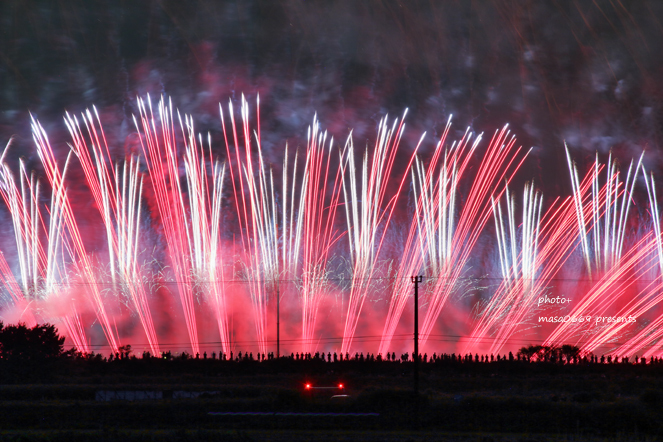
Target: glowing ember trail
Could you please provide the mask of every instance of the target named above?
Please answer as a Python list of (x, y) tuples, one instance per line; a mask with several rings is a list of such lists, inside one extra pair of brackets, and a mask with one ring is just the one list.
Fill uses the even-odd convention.
[(146, 160), (152, 186), (161, 220), (175, 279), (175, 284), (184, 313), (189, 340), (194, 354), (200, 353), (192, 287), (189, 278), (191, 271), (191, 258), (188, 253), (187, 220), (183, 200), (183, 191), (181, 184), (176, 134), (174, 125), (172, 104), (162, 99), (159, 103), (158, 111), (159, 121), (155, 120), (151, 102), (148, 97), (148, 108), (142, 100), (138, 101), (140, 123), (133, 117), (138, 132), (142, 131), (140, 141)]
[[(633, 336), (615, 350), (616, 355), (633, 354), (639, 351), (644, 351), (643, 356), (648, 358), (660, 354), (658, 343), (663, 335), (663, 314), (655, 308), (661, 304), (663, 284), (663, 238), (661, 234), (661, 221), (654, 179), (653, 175), (648, 176), (643, 165), (642, 170), (647, 190), (652, 218), (653, 235), (652, 242), (646, 245), (652, 257), (646, 262), (649, 266), (641, 270), (645, 281), (650, 281), (639, 293), (622, 308), (617, 316), (637, 318), (646, 317), (650, 311), (653, 315), (648, 324), (639, 326)], [(629, 322), (612, 322), (604, 332), (604, 336), (597, 337), (593, 342), (591, 347), (587, 346), (586, 351), (592, 351), (602, 343), (601, 338), (605, 339), (610, 336), (622, 334), (624, 330), (634, 326)]]
[[(423, 274), (420, 343), (426, 352), (501, 352), (529, 341), (546, 345), (577, 344), (584, 353), (663, 355), (663, 236), (654, 176), (644, 173), (644, 156), (632, 161), (623, 177), (612, 153), (604, 165), (597, 155), (582, 180), (567, 148), (566, 156), (572, 191), (566, 197), (544, 196), (531, 184), (529, 151), (518, 147), (507, 126), (495, 132), (487, 146), (469, 128), (453, 142), (450, 116), (439, 138), (429, 144), (425, 134), (407, 134), (404, 119), (380, 119), (375, 137), (361, 153), (356, 150), (352, 131), (335, 135), (346, 142), (336, 143), (315, 116), (304, 139), (276, 140), (261, 133), (259, 97), (254, 108), (243, 95), (239, 106), (231, 100), (207, 135), (196, 133), (193, 117), (181, 114), (163, 97), (154, 110), (150, 100), (137, 99), (136, 131), (116, 147), (94, 107), (79, 116), (65, 115), (69, 151), (59, 159), (40, 123), (31, 120), (38, 165), (30, 170), (27, 160), (10, 160), (10, 142), (0, 158), (0, 190), (7, 222), (0, 253), (2, 321), (54, 322), (80, 352), (118, 352), (123, 342), (158, 355), (163, 351), (190, 351), (195, 355), (249, 351), (264, 355), (277, 349), (277, 335), (281, 353), (410, 351), (411, 276)], [(521, 200), (509, 190), (525, 183)], [(441, 344), (453, 329), (454, 342)]]
[[(263, 159), (259, 130), (251, 136), (249, 116), (249, 104), (242, 95), (241, 117), (242, 127), (241, 139), (239, 139), (232, 102), (228, 103), (234, 149), (234, 156), (231, 149), (225, 123), (223, 110), (220, 108), (221, 121), (226, 142), (226, 150), (230, 162), (230, 172), (241, 237), (242, 255), (252, 300), (259, 351), (263, 353), (267, 351), (266, 335), (267, 331), (267, 304), (269, 295), (278, 296), (278, 284), (280, 271), (278, 243), (279, 237), (277, 225), (278, 221), (273, 174), (268, 171)], [(257, 151), (257, 160), (254, 157), (252, 138), (254, 138)], [(242, 141), (244, 150), (240, 152)]]
[(184, 163), (188, 192), (188, 203), (190, 218), (186, 224), (188, 250), (193, 282), (198, 293), (202, 292), (210, 301), (216, 321), (223, 351), (230, 352), (231, 350), (224, 262), (221, 240), (221, 220), (223, 200), (223, 185), (225, 174), (225, 165), (213, 159), (210, 136), (208, 139), (208, 150), (206, 155), (201, 137), (196, 138), (192, 118), (185, 117), (186, 125)]
[[(39, 123), (33, 119), (32, 124), (34, 141), (37, 146), (37, 150), (54, 193), (56, 193), (59, 207), (68, 238), (71, 242), (69, 252), (73, 260), (76, 269), (88, 286), (87, 294), (91, 296), (95, 312), (111, 350), (116, 353), (119, 347), (118, 338), (111, 326), (110, 319), (97, 282), (96, 273), (92, 263), (91, 257), (86, 250), (84, 241), (78, 226), (70, 200), (66, 191), (64, 179), (69, 161), (68, 157), (62, 173), (58, 167), (56, 159), (45, 132)], [(56, 236), (61, 236), (62, 232), (57, 232)]]
[[(584, 318), (585, 320), (568, 321), (559, 325), (546, 339), (545, 345), (585, 342), (581, 349), (587, 350), (595, 348), (600, 341), (607, 342), (615, 336), (614, 332), (607, 335), (601, 331), (604, 327), (597, 327), (596, 318), (610, 317), (615, 314), (614, 310), (623, 302), (623, 297), (639, 279), (632, 274), (638, 271), (639, 264), (648, 253), (648, 235), (633, 244), (623, 254), (626, 222), (632, 197), (636, 172), (640, 167), (640, 161), (634, 170), (632, 161), (625, 181), (621, 182), (616, 164), (609, 159), (606, 183), (602, 188), (599, 184), (599, 174), (602, 169), (597, 156), (593, 168), (588, 174), (591, 180), (591, 193), (584, 191), (579, 184), (578, 175), (567, 149), (567, 156), (574, 192), (574, 200), (577, 216), (577, 222), (584, 260), (590, 281), (596, 281), (584, 296), (579, 296), (573, 308), (569, 313), (570, 318)], [(586, 321), (587, 317), (595, 321)], [(604, 334), (603, 340), (598, 338)]]
[[(515, 137), (511, 135), (506, 126), (500, 131), (496, 131), (482, 158), (469, 192), (458, 218), (450, 244), (451, 249), (448, 255), (439, 255), (444, 259), (434, 268), (436, 272), (432, 275), (429, 290), (429, 306), (422, 325), (420, 337), (423, 346), (428, 339), (446, 303), (452, 294), (463, 290), (464, 281), (461, 277), (466, 269), (466, 264), (474, 247), (480, 236), (482, 231), (490, 216), (492, 198), (499, 198), (504, 190), (503, 183), (508, 183), (523, 162), (526, 155), (522, 153), (522, 149), (515, 147)], [(480, 142), (480, 137), (475, 142), (474, 147)], [(427, 240), (435, 241), (435, 237)]]
[[(63, 243), (64, 215), (63, 205), (65, 194), (63, 185), (54, 186), (51, 196), (47, 233), (42, 233), (39, 228), (45, 225), (39, 205), (40, 195), (40, 186), (33, 173), (29, 179), (24, 164), (21, 159), (19, 180), (21, 190), (18, 189), (14, 176), (6, 163), (2, 164), (0, 189), (3, 199), (9, 208), (13, 223), (15, 244), (18, 252), (18, 260), (21, 276), (21, 287), (16, 281), (3, 256), (2, 261), (3, 279), (19, 309), (33, 308), (36, 312), (27, 314), (30, 323), (35, 322), (35, 316), (39, 317), (38, 311), (42, 303), (64, 303), (68, 306), (57, 308), (57, 312), (49, 312), (42, 316), (50, 317), (54, 316), (64, 324), (68, 335), (76, 347), (87, 352), (89, 347), (75, 303), (60, 299), (67, 296), (68, 281), (62, 257), (71, 248)], [(45, 251), (42, 242), (42, 236), (47, 245)]]
[[(142, 180), (139, 176), (139, 161), (133, 157), (124, 161), (122, 168), (115, 167), (111, 161), (110, 153), (96, 109), (94, 109), (95, 119), (89, 111), (81, 116), (88, 133), (89, 144), (86, 140), (77, 120), (66, 114), (65, 122), (73, 140), (72, 147), (80, 162), (103, 221), (106, 233), (113, 290), (119, 291), (128, 297), (138, 316), (149, 344), (152, 353), (159, 356), (160, 352), (142, 275), (138, 263), (140, 236)], [(90, 157), (90, 149), (94, 157)]]
[[(329, 143), (329, 148), (325, 150), (327, 133), (320, 133), (319, 122), (315, 118), (313, 124), (309, 129), (303, 182), (301, 187), (299, 216), (302, 233), (302, 260), (301, 290), (302, 302), (302, 349), (305, 353), (313, 351), (318, 311), (324, 297), (329, 296), (332, 288), (328, 278), (328, 264), (332, 256), (331, 249), (340, 236), (336, 228), (336, 217), (339, 205), (341, 178), (341, 171), (338, 167), (335, 173), (332, 169), (332, 158), (333, 138)], [(286, 254), (284, 249), (284, 262), (294, 262), (285, 258), (293, 252)], [(283, 195), (287, 195), (287, 186), (284, 180)], [(283, 229), (288, 225), (284, 216)], [(291, 207), (291, 221), (295, 212)], [(286, 238), (293, 237), (291, 232)], [(295, 180), (293, 175), (293, 190)], [(294, 202), (294, 192), (291, 200)], [(290, 274), (296, 273), (291, 269)], [(297, 247), (292, 248), (297, 251)]]
[(416, 211), (411, 223), (401, 260), (394, 279), (391, 301), (379, 349), (380, 353), (387, 352), (407, 302), (410, 298), (411, 290), (410, 275), (416, 275), (426, 266), (425, 273), (433, 277), (438, 276), (453, 253), (451, 249), (455, 223), (457, 186), (481, 138), (480, 136), (470, 145), (469, 127), (462, 139), (446, 150), (445, 146), (451, 123), (451, 116), (435, 149), (433, 157), (427, 169), (420, 158), (415, 159), (415, 167), (412, 174), (416, 205)]
[(520, 245), (516, 234), (517, 226), (515, 219), (515, 201), (506, 190), (507, 219), (505, 223), (500, 202), (493, 202), (493, 212), (497, 228), (496, 232), (502, 283), (482, 314), (481, 320), (474, 330), (472, 344), (476, 344), (478, 337), (488, 335), (491, 328), (498, 327), (498, 331), (490, 349), (491, 353), (498, 350), (505, 339), (513, 333), (515, 328), (519, 326), (541, 292), (542, 288), (537, 280), (542, 195), (535, 193), (533, 185), (525, 185), (523, 197), (522, 231), (520, 233)]
[[(348, 140), (347, 165), (344, 171), (343, 191), (345, 199), (347, 226), (350, 249), (350, 260), (352, 268), (352, 278), (345, 323), (341, 353), (351, 352), (352, 342), (363, 305), (369, 294), (375, 273), (377, 258), (380, 254), (396, 204), (397, 199), (404, 184), (407, 173), (400, 180), (394, 196), (387, 194), (399, 145), (404, 128), (404, 115), (400, 122), (396, 119), (390, 129), (386, 117), (380, 121), (377, 139), (372, 155), (366, 150), (363, 159), (361, 173), (361, 185), (357, 181), (357, 172), (352, 138)], [(408, 169), (414, 158), (414, 154), (409, 160)]]
[[(479, 319), (463, 351), (475, 352), (487, 350), (491, 352), (499, 351), (516, 333), (539, 327), (533, 320), (544, 311), (538, 299), (545, 299), (552, 284), (577, 245), (578, 234), (576, 210), (572, 197), (569, 197), (560, 203), (557, 198), (540, 219), (523, 222), (521, 236), (532, 236), (536, 227), (536, 247), (523, 256), (531, 256), (535, 254), (535, 259), (526, 259), (528, 277), (524, 278), (520, 272), (516, 272), (517, 279), (509, 276), (512, 266), (503, 266), (506, 261), (522, 266), (523, 253), (513, 250), (514, 240), (518, 236), (515, 232), (515, 222), (509, 221), (510, 247), (506, 247), (507, 243), (505, 239), (498, 239), (498, 248), (501, 257), (502, 281), (491, 298), (479, 313)], [(581, 193), (586, 194), (592, 183), (591, 177), (587, 176), (580, 185)], [(496, 220), (498, 234), (503, 238), (505, 229), (500, 227), (502, 217), (500, 214)], [(531, 248), (531, 243), (527, 244), (523, 240), (521, 248)], [(522, 206), (533, 208), (531, 203)], [(529, 193), (524, 193), (524, 198), (528, 198)], [(526, 210), (523, 217), (528, 218)]]

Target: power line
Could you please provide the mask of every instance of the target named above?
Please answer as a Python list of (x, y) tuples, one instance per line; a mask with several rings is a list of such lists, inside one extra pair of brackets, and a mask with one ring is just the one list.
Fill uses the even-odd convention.
[[(489, 337), (474, 337), (467, 335), (437, 334), (430, 334), (428, 338), (427, 342), (446, 342), (459, 343), (471, 339), (480, 343), (491, 343), (497, 340), (497, 338)], [(297, 345), (297, 344), (310, 343), (325, 344), (342, 343), (344, 337), (340, 336), (334, 336), (332, 337), (322, 337), (318, 339), (305, 339), (301, 338), (285, 339), (281, 339), (282, 343)], [(233, 340), (225, 342), (220, 340), (216, 341), (198, 341), (200, 347), (222, 346), (224, 344), (233, 344), (236, 348), (242, 345), (249, 347), (258, 345), (261, 341), (255, 340)], [(364, 335), (353, 337), (353, 342), (368, 343), (379, 342), (383, 339), (381, 335)], [(527, 345), (537, 342), (536, 340), (521, 338), (509, 338), (500, 340), (501, 342), (506, 343)], [(189, 342), (159, 342), (159, 347), (170, 348), (185, 348), (191, 345)], [(395, 334), (392, 338), (392, 342), (409, 342), (412, 338), (412, 334)], [(624, 345), (626, 342), (610, 342), (599, 346), (599, 348)], [(97, 348), (109, 348), (110, 344), (91, 344), (90, 347)], [(640, 347), (640, 349), (656, 347), (661, 344), (647, 344)], [(276, 344), (276, 339), (269, 339), (262, 341), (268, 344)], [(589, 340), (580, 340), (575, 342), (576, 345), (589, 343)], [(145, 343), (135, 344), (139, 346), (149, 347), (149, 343)]]
[[(55, 282), (50, 285), (61, 287), (92, 286), (98, 286), (121, 287), (128, 284), (146, 284), (155, 283), (159, 285), (173, 285), (188, 284), (193, 285), (242, 284), (257, 283), (265, 285), (279, 283), (301, 283), (302, 279), (248, 279), (216, 280), (194, 280), (186, 281), (156, 280), (145, 281), (125, 281), (121, 282), (91, 281), (63, 282)], [(422, 282), (428, 282), (448, 279), (449, 280), (465, 282), (471, 281), (475, 282), (488, 281), (504, 281), (504, 279), (499, 277), (463, 277), (457, 278), (441, 276), (436, 277), (424, 276)], [(343, 278), (319, 278), (325, 281), (332, 282), (373, 281), (405, 281), (410, 277), (380, 277), (358, 278), (353, 277)], [(568, 278), (556, 277), (543, 279), (531, 278), (521, 278), (520, 281), (526, 281), (553, 282), (557, 281), (566, 282), (578, 282), (595, 283), (600, 280), (584, 278)], [(651, 283), (657, 281), (658, 277), (653, 279), (637, 277), (623, 277), (619, 278), (612, 278), (611, 281), (618, 282), (631, 282), (636, 281), (644, 283)]]

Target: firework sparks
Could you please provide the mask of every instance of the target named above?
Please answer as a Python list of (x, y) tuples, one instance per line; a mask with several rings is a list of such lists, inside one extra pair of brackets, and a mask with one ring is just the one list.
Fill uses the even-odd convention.
[[(70, 152), (60, 164), (40, 123), (32, 121), (33, 136), (48, 184), (44, 188), (22, 159), (15, 174), (6, 162), (6, 148), (0, 160), (0, 193), (12, 220), (14, 259), (0, 254), (0, 277), (9, 301), (26, 321), (57, 319), (79, 351), (90, 352), (94, 324), (98, 324), (111, 351), (119, 350), (118, 312), (113, 303), (122, 298), (139, 321), (150, 351), (158, 355), (164, 346), (155, 310), (160, 307), (150, 288), (175, 283), (172, 297), (180, 303), (191, 351), (201, 353), (204, 318), (214, 318), (222, 352), (229, 353), (237, 343), (238, 328), (255, 327), (255, 345), (261, 354), (271, 350), (272, 303), (288, 302), (287, 344), (309, 354), (322, 345), (347, 353), (368, 342), (355, 336), (362, 326), (380, 327), (378, 353), (389, 352), (411, 294), (410, 275), (425, 274), (421, 344), (426, 344), (445, 316), (448, 303), (473, 290), (481, 272), (468, 265), (479, 242), (495, 245), (497, 284), (484, 300), (471, 300), (464, 326), (469, 332), (464, 351), (499, 351), (518, 333), (539, 333), (547, 345), (578, 342), (587, 353), (623, 337), (623, 344), (611, 350), (620, 353), (643, 351), (650, 356), (661, 352), (660, 276), (663, 272), (663, 238), (653, 176), (644, 175), (653, 222), (652, 232), (630, 236), (628, 230), (637, 200), (635, 183), (644, 157), (632, 162), (623, 180), (612, 154), (605, 165), (596, 160), (582, 180), (567, 150), (573, 195), (552, 201), (548, 208), (532, 183), (524, 187), (521, 216), (509, 185), (530, 152), (517, 147), (508, 127), (496, 131), (485, 149), (470, 130), (449, 146), (450, 118), (429, 159), (417, 156), (426, 134), (404, 150), (405, 118), (380, 120), (375, 143), (361, 155), (355, 149), (352, 132), (338, 145), (314, 117), (303, 151), (294, 153), (285, 142), (281, 167), (268, 165), (274, 151), (261, 141), (259, 98), (253, 115), (247, 100), (220, 110), (225, 164), (215, 154), (211, 135), (197, 134), (191, 116), (179, 114), (164, 97), (153, 110), (150, 99), (138, 101), (138, 115), (134, 118), (141, 154), (114, 158), (95, 108), (77, 118), (68, 114), (64, 118), (71, 137)], [(569, 316), (592, 316), (594, 322), (563, 323), (550, 330), (531, 321), (545, 309), (535, 300), (563, 289), (556, 277), (569, 274), (587, 281), (567, 296), (574, 301)], [(80, 167), (100, 218), (87, 219), (78, 213), (67, 183), (71, 167)], [(337, 338), (330, 337), (319, 317), (322, 305), (336, 309)], [(149, 256), (147, 245), (156, 236), (165, 240), (164, 256)], [(638, 328), (627, 322), (598, 322), (611, 316), (647, 318)], [(404, 242), (394, 258), (391, 242), (404, 224)], [(156, 260), (164, 270), (157, 280), (149, 280), (148, 267)], [(98, 227), (104, 241), (101, 252), (87, 233)], [(366, 314), (366, 300), (384, 303)], [(488, 235), (484, 228), (493, 217), (496, 235)], [(388, 286), (387, 303), (377, 293)], [(571, 258), (578, 258), (585, 266), (568, 265)], [(350, 276), (347, 286), (333, 281)], [(411, 182), (409, 204), (403, 195)]]

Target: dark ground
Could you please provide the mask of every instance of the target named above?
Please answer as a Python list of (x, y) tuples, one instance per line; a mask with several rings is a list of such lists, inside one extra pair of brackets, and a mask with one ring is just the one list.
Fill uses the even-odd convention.
[[(118, 361), (92, 367), (73, 360), (38, 368), (24, 364), (24, 372), (42, 379), (39, 383), (17, 383), (0, 387), (0, 427), (5, 440), (19, 434), (26, 440), (145, 440), (478, 440), (621, 440), (654, 440), (663, 433), (660, 415), (663, 410), (663, 365), (610, 364), (568, 365), (501, 361), (492, 363), (422, 364), (419, 403), (415, 401), (412, 391), (412, 363), (323, 363), (311, 360), (296, 364), (286, 361), (224, 363), (209, 360), (157, 361), (149, 368), (139, 359)], [(304, 389), (306, 382), (315, 387), (337, 386), (342, 381), (344, 389)], [(12, 370), (5, 363), (2, 368), (5, 374)], [(349, 396), (332, 398), (337, 393)]]

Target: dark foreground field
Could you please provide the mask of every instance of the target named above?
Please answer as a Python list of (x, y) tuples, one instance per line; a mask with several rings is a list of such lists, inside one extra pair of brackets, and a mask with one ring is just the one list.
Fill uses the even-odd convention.
[[(93, 365), (72, 361), (37, 366), (0, 364), (1, 372), (7, 384), (0, 386), (0, 432), (3, 440), (75, 441), (80, 440), (174, 441), (179, 440), (462, 440), (473, 441), (504, 440), (655, 440), (663, 434), (663, 368), (659, 365), (608, 364), (566, 365), (502, 361), (493, 363), (422, 364), (419, 403), (412, 394), (412, 362), (371, 363), (272, 360), (266, 362), (248, 361), (230, 364), (207, 360), (146, 362), (139, 359)], [(314, 387), (331, 387), (343, 383), (345, 389), (304, 389), (307, 382)], [(17, 382), (29, 378), (31, 383)]]
[(607, 436), (544, 434), (472, 432), (410, 431), (321, 430), (219, 430), (86, 430), (14, 431), (0, 431), (1, 440), (30, 441), (180, 441), (281, 441), (287, 442), (302, 441), (328, 441), (332, 442), (349, 441), (385, 441), (392, 442), (428, 441), (451, 442), (519, 442), (552, 441), (566, 442), (633, 441), (653, 441), (659, 439), (648, 436), (619, 434), (612, 436)]

